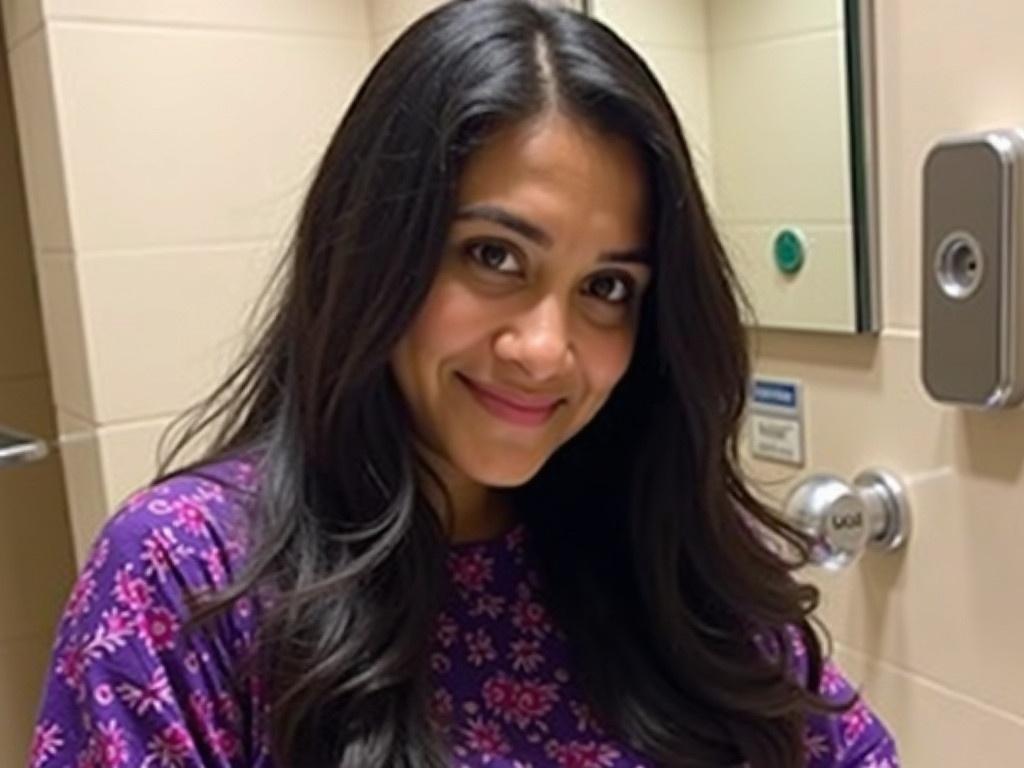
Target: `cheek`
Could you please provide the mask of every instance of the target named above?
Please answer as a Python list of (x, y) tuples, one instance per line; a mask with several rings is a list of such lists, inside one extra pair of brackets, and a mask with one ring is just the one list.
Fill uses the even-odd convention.
[(588, 345), (586, 352), (581, 356), (585, 363), (586, 377), (596, 405), (603, 403), (628, 369), (634, 346), (634, 339), (631, 331), (616, 335), (593, 340)]

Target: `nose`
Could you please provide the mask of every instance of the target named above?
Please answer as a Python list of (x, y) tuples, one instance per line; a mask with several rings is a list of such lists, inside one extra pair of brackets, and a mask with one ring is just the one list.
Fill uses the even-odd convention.
[(546, 296), (517, 317), (498, 337), (495, 344), (495, 353), (499, 358), (516, 364), (534, 380), (546, 380), (557, 376), (563, 372), (571, 357), (567, 311), (561, 305), (556, 296)]

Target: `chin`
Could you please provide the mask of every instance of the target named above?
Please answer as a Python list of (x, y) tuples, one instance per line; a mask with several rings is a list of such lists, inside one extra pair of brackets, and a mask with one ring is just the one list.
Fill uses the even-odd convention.
[(481, 463), (478, 456), (477, 460), (469, 462), (463, 465), (463, 472), (476, 482), (488, 487), (501, 488), (513, 488), (523, 485), (533, 478), (540, 470), (546, 461), (546, 457), (540, 460), (524, 461), (517, 462), (499, 459), (492, 462)]

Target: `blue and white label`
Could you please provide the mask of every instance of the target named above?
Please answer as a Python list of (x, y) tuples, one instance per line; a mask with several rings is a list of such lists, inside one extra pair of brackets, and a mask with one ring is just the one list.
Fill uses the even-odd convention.
[(756, 377), (752, 381), (751, 402), (751, 407), (769, 410), (773, 412), (784, 411), (798, 415), (800, 410), (800, 384), (794, 381)]
[(767, 460), (802, 466), (804, 462), (804, 442), (802, 385), (799, 381), (755, 376), (751, 384), (748, 421), (751, 452), (754, 457)]

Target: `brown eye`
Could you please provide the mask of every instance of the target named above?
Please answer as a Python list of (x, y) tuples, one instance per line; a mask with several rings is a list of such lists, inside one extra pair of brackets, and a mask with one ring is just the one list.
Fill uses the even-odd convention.
[(490, 270), (508, 274), (514, 274), (520, 271), (518, 263), (512, 251), (500, 243), (484, 241), (470, 244), (467, 249), (468, 256), (478, 264)]
[(628, 302), (634, 294), (634, 287), (632, 279), (612, 274), (603, 274), (593, 277), (589, 283), (589, 293), (598, 298), (613, 304), (623, 304)]

